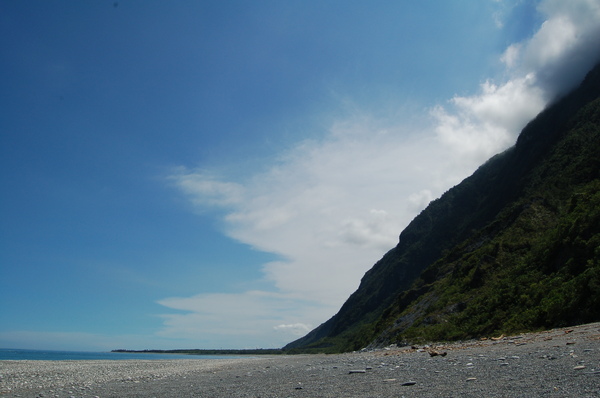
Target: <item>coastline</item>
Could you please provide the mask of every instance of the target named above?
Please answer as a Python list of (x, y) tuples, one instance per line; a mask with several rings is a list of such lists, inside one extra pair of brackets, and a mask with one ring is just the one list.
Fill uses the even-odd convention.
[(49, 350), (23, 349), (0, 349), (0, 361), (5, 360), (11, 360), (15, 361), (24, 360), (53, 361), (78, 360), (79, 361), (102, 360), (154, 360), (177, 359), (209, 359), (232, 358), (238, 357), (238, 355), (208, 355), (186, 354), (179, 354), (151, 352), (113, 352), (91, 351), (71, 351)]
[(530, 397), (543, 396), (566, 397), (600, 397), (600, 322), (573, 327), (500, 338), (417, 347), (391, 347), (374, 351), (329, 355), (322, 354), (289, 356), (283, 355), (225, 359), (130, 360), (106, 361), (0, 361), (0, 396), (5, 397), (204, 397), (479, 397)]

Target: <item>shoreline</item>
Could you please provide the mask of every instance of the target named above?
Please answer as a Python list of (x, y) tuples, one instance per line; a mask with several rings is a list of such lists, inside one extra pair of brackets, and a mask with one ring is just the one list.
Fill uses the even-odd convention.
[(580, 326), (485, 340), (436, 344), (418, 347), (388, 347), (384, 349), (342, 354), (283, 355), (222, 359), (55, 361), (0, 361), (0, 397), (89, 397), (93, 398), (122, 397), (399, 397), (532, 397), (541, 396), (564, 397), (600, 397), (600, 322)]

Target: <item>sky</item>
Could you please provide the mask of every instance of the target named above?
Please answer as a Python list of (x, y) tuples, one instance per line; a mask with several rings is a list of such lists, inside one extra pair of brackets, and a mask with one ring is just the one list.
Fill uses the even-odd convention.
[(366, 1), (161, 1), (147, 0), (41, 1), (0, 1), (0, 337), (0, 348), (80, 350), (206, 348), (277, 348), (297, 339), (334, 315), (373, 264), (397, 244), (399, 233), (428, 203), (465, 178), (487, 159), (511, 146), (526, 123), (548, 104), (575, 86), (600, 59), (600, 0)]

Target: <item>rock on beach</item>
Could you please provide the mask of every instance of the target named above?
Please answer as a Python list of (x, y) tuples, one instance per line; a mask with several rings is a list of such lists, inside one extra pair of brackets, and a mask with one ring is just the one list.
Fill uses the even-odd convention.
[[(545, 396), (566, 397), (600, 397), (600, 322), (566, 329), (557, 329), (546, 332), (423, 347), (391, 347), (379, 350), (333, 355), (261, 356), (251, 358), (121, 361), (0, 361), (0, 397), (82, 397), (89, 398), (128, 397), (337, 397), (531, 397)], [(430, 352), (443, 352), (447, 354), (430, 356)]]

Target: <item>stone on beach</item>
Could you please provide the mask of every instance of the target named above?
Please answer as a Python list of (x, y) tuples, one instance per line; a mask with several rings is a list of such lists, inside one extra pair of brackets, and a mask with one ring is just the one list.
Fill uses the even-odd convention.
[[(186, 359), (180, 360), (132, 361), (0, 361), (0, 394), (1, 398), (24, 397), (70, 397), (182, 397), (195, 398), (202, 397), (221, 398), (288, 397), (293, 398), (316, 397), (329, 398), (388, 397), (401, 396), (399, 389), (414, 396), (443, 397), (451, 396), (500, 398), (546, 396), (556, 386), (561, 397), (600, 397), (600, 322), (575, 328), (568, 334), (561, 330), (526, 335), (520, 339), (527, 345), (510, 344), (518, 338), (451, 343), (436, 346), (435, 351), (448, 352), (447, 357), (425, 355), (409, 347), (333, 355), (266, 356), (219, 360)], [(567, 341), (576, 341), (577, 345), (565, 346)]]

